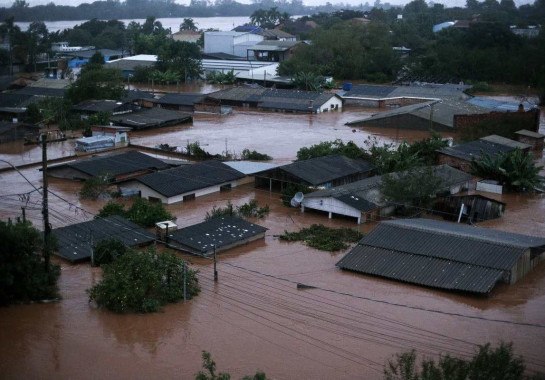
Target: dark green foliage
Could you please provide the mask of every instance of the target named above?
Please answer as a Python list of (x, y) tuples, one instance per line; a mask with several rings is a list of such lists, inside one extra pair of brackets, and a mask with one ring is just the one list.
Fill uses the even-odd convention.
[(186, 149), (187, 155), (188, 155), (197, 159), (221, 158), (221, 155), (213, 155), (206, 151), (200, 147), (200, 144), (197, 140), (196, 142), (190, 143), (187, 144)]
[[(164, 304), (177, 302), (183, 299), (183, 266), (186, 265), (184, 261), (171, 253), (157, 253), (152, 250), (146, 252), (129, 251), (111, 263), (103, 266), (104, 271), (102, 280), (88, 291), (90, 299), (100, 306), (117, 313), (140, 313), (157, 312)], [(197, 295), (200, 290), (195, 270), (188, 269), (186, 282), (188, 298), (190, 299)]]
[(33, 227), (30, 222), (9, 222), (0, 221), (0, 306), (18, 302), (36, 301), (58, 297), (57, 281), (60, 274), (60, 267), (50, 264), (49, 271), (45, 271), (45, 266), (39, 253), (42, 248), (43, 239), (41, 233)]
[(107, 174), (90, 178), (85, 181), (83, 186), (79, 193), (80, 197), (83, 199), (96, 199), (102, 196), (109, 194), (108, 189), (111, 184), (111, 177)]
[(426, 208), (430, 206), (433, 200), (443, 187), (442, 180), (434, 175), (431, 167), (420, 167), (416, 168), (412, 168), (406, 171), (382, 175), (381, 193), (384, 199), (389, 202), (392, 202), (401, 206), (412, 206), (420, 208)]
[(320, 91), (326, 87), (327, 87), (326, 82), (324, 77), (316, 74), (312, 72), (297, 72), (292, 76), (291, 83), (294, 87), (301, 90), (310, 91)]
[(148, 200), (141, 198), (136, 198), (127, 212), (127, 218), (137, 224), (144, 227), (153, 227), (158, 221), (170, 220), (174, 219), (173, 215), (165, 209), (162, 203), (149, 202)]
[(158, 53), (158, 59), (157, 68), (164, 73), (169, 71), (176, 74), (171, 76), (172, 79), (175, 75), (176, 80), (182, 79), (185, 83), (189, 79), (195, 79), (199, 78), (202, 72), (201, 61), (201, 53), (197, 44), (181, 41), (176, 41), (166, 38), (161, 44)]
[(105, 61), (104, 56), (99, 52), (101, 51), (98, 51), (94, 53), (89, 60), (88, 64), (91, 65), (104, 65)]
[(90, 115), (87, 121), (90, 125), (108, 125), (109, 123), (110, 118), (111, 114), (110, 112), (100, 111), (100, 112)]
[[(231, 377), (230, 374), (221, 372), (216, 375), (216, 363), (212, 358), (210, 353), (206, 351), (202, 351), (202, 364), (203, 370), (199, 371), (196, 375), (194, 380), (230, 380)], [(251, 376), (244, 376), (241, 380), (267, 380), (265, 373), (258, 371), (255, 375)]]
[(108, 264), (114, 261), (126, 253), (127, 247), (123, 243), (116, 239), (106, 239), (97, 243), (93, 248), (94, 251), (93, 256), (93, 265), (100, 266), (104, 264)]
[(233, 84), (236, 82), (237, 78), (234, 73), (234, 69), (229, 71), (225, 73), (221, 72), (209, 72), (206, 76), (206, 80), (208, 83), (215, 84)]
[(312, 192), (314, 190), (306, 186), (293, 183), (288, 183), (283, 187), (281, 197), (283, 205), (288, 206), (289, 208), (291, 200), (294, 196), (296, 193), (301, 192), (305, 194)]
[(290, 15), (285, 12), (283, 13), (279, 12), (277, 7), (273, 7), (267, 10), (263, 9), (259, 9), (253, 12), (250, 17), (251, 24), (259, 26), (263, 28), (270, 29), (274, 28), (276, 25), (290, 19)]
[(117, 215), (122, 216), (143, 227), (153, 227), (157, 222), (167, 220), (173, 220), (174, 218), (172, 214), (165, 209), (162, 203), (149, 202), (148, 200), (141, 198), (136, 198), (130, 208), (127, 211), (124, 206), (114, 201), (108, 202), (98, 213), (97, 217), (106, 217), (112, 215)]
[(493, 156), (486, 154), (482, 156), (479, 160), (473, 160), (471, 163), (471, 170), (474, 175), (487, 179), (495, 180), (509, 189), (518, 192), (534, 191), (537, 188), (542, 188), (545, 180), (539, 173), (543, 167), (536, 165), (531, 154), (527, 154), (519, 149), (513, 151)]
[(264, 161), (272, 160), (272, 157), (267, 155), (267, 154), (260, 153), (256, 151), (255, 150), (251, 151), (248, 149), (244, 149), (242, 152), (241, 159), (243, 160)]
[(85, 100), (94, 99), (120, 100), (125, 94), (123, 79), (119, 70), (109, 68), (105, 68), (99, 65), (87, 65), (82, 71), (79, 78), (69, 87), (66, 93), (66, 98), (70, 100), (74, 105)]
[(348, 228), (330, 228), (320, 224), (314, 224), (308, 228), (304, 228), (297, 232), (289, 232), (285, 231), (283, 235), (279, 235), (281, 240), (292, 242), (295, 241), (302, 241), (309, 246), (321, 250), (330, 251), (332, 252), (348, 248), (348, 243), (353, 243), (359, 241), (364, 235), (358, 231)]
[(468, 360), (452, 357), (448, 355), (442, 356), (436, 361), (432, 359), (423, 359), (418, 366), (417, 361), (417, 356), (414, 350), (396, 356), (394, 360), (390, 360), (384, 369), (384, 380), (526, 380), (543, 378), (543, 374), (529, 375), (524, 375), (525, 367), (523, 358), (514, 356), (512, 344), (503, 342), (497, 347), (492, 349), (489, 343), (479, 347), (474, 356)]
[(96, 217), (103, 217), (101, 218), (107, 217), (113, 215), (125, 216), (126, 214), (125, 208), (124, 205), (115, 201), (109, 201), (99, 212)]
[(235, 216), (243, 218), (247, 218), (251, 217), (258, 218), (262, 218), (268, 214), (270, 210), (268, 205), (263, 206), (265, 207), (260, 207), (257, 201), (254, 199), (249, 202), (235, 208), (229, 200), (226, 207), (218, 207), (214, 206), (212, 210), (206, 213), (205, 220), (210, 220), (215, 218)]
[(345, 143), (342, 140), (338, 139), (333, 141), (327, 141), (316, 144), (309, 147), (302, 147), (297, 153), (297, 160), (304, 160), (312, 158), (333, 155), (342, 155), (353, 159), (362, 158), (365, 156), (365, 152), (352, 141)]

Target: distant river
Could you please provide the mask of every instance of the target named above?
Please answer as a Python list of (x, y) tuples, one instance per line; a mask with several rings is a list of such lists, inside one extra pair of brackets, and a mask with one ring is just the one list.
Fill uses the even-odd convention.
[[(245, 16), (238, 16), (236, 17), (195, 17), (193, 20), (199, 29), (205, 29), (214, 28), (223, 31), (230, 30), (239, 25), (242, 25), (250, 21), (249, 17)], [(70, 21), (44, 21), (50, 33), (51, 32), (61, 31), (70, 28), (83, 23), (89, 20), (75, 20)], [(179, 30), (179, 26), (182, 22), (184, 18), (158, 18), (157, 20), (161, 22), (164, 28), (171, 28), (172, 32), (176, 32)], [(145, 23), (145, 19), (121, 19), (121, 21), (127, 26), (132, 20), (141, 24)], [(27, 30), (31, 22), (15, 22), (22, 30)]]

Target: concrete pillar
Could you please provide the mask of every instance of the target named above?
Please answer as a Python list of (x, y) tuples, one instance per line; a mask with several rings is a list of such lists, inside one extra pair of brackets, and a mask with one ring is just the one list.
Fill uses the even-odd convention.
[(302, 203), (301, 205), (301, 212), (304, 213), (305, 209), (305, 207)]
[(332, 219), (332, 212), (329, 212), (328, 214), (328, 218), (331, 219)]

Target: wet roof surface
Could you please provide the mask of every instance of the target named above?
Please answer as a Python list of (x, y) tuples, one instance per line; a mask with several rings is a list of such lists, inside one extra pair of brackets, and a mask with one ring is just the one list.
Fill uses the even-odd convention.
[(111, 216), (104, 218), (94, 219), (89, 221), (55, 229), (52, 232), (57, 240), (58, 248), (56, 254), (61, 257), (73, 262), (81, 261), (90, 259), (92, 246), (105, 239), (115, 239), (130, 247), (147, 244), (155, 240), (155, 236), (144, 229), (122, 217), (118, 216)]
[(170, 236), (170, 240), (179, 244), (194, 253), (206, 255), (211, 253), (216, 245), (216, 250), (229, 246), (236, 246), (244, 243), (251, 238), (266, 232), (266, 228), (237, 217), (219, 217), (194, 225), (174, 231)]
[(244, 174), (219, 161), (214, 160), (210, 160), (188, 165), (183, 165), (179, 167), (151, 174), (138, 178), (138, 181), (164, 196), (170, 197), (186, 193), (192, 191), (218, 185), (245, 177)]

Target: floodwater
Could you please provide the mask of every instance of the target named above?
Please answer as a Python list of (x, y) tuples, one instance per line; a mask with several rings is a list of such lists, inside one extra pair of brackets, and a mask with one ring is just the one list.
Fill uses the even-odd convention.
[[(86, 290), (100, 279), (100, 270), (86, 264), (72, 265), (59, 260), (62, 268), (60, 281), (61, 301), (47, 304), (18, 305), (0, 309), (0, 373), (3, 378), (191, 378), (199, 371), (201, 350), (211, 352), (219, 370), (229, 372), (236, 378), (262, 370), (273, 379), (381, 379), (384, 363), (396, 353), (414, 349), (428, 357), (443, 353), (466, 357), (474, 352), (477, 343), (512, 341), (517, 353), (526, 357), (529, 370), (545, 371), (545, 360), (541, 354), (545, 347), (545, 262), (516, 284), (498, 286), (488, 299), (433, 290), (338, 270), (334, 264), (345, 254), (321, 252), (297, 243), (281, 243), (275, 235), (317, 223), (333, 226), (356, 226), (354, 220), (335, 217), (329, 221), (326, 215), (282, 207), (278, 195), (246, 185), (227, 192), (202, 197), (187, 203), (170, 206), (180, 228), (202, 221), (207, 211), (230, 200), (237, 206), (254, 198), (271, 207), (271, 213), (258, 223), (268, 228), (266, 238), (218, 255), (219, 282), (214, 284), (212, 264), (209, 260), (186, 257), (198, 271), (202, 292), (193, 300), (165, 307), (162, 312), (150, 315), (117, 315), (93, 307), (88, 301)], [(299, 147), (334, 138), (361, 143), (369, 136), (376, 136), (385, 142), (421, 138), (419, 134), (395, 131), (353, 131), (343, 123), (378, 110), (352, 109), (342, 112), (319, 115), (266, 114), (237, 111), (228, 117), (197, 115), (192, 125), (136, 133), (132, 142), (150, 146), (160, 143), (184, 146), (188, 141), (198, 141), (211, 153), (232, 152), (248, 148), (272, 155), (279, 162), (293, 159)], [(488, 226), (509, 231), (545, 236), (545, 198), (541, 195), (502, 195), (508, 207), (503, 218), (487, 222)], [(77, 194), (81, 184), (52, 179), (50, 185), (51, 224), (55, 227), (89, 219), (106, 201), (79, 201)], [(4, 218), (21, 216), (20, 206), (26, 204), (26, 216), (40, 226), (40, 196), (36, 191), (25, 197), (18, 195), (34, 189), (16, 172), (0, 173), (0, 215)], [(0, 159), (19, 164), (41, 159), (39, 147), (21, 147), (14, 144), (1, 146)], [(41, 186), (40, 172), (31, 167), (20, 172), (37, 187)], [(49, 147), (51, 156), (61, 156), (71, 148), (70, 141)], [(314, 286), (314, 289), (297, 290), (296, 283)], [(365, 233), (372, 225), (357, 226)]]

